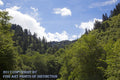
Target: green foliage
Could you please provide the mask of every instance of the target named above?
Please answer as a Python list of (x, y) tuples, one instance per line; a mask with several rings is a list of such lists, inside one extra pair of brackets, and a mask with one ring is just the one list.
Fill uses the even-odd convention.
[(27, 66), (25, 68), (23, 67), (22, 71), (23, 70), (37, 70), (37, 73), (40, 74), (46, 74), (47, 72), (47, 66), (46, 61), (44, 55), (37, 53), (39, 52), (31, 51), (32, 52), (27, 51), (29, 52), (25, 55), (21, 55), (21, 57), (23, 61), (24, 66)]
[(17, 66), (16, 67), (17, 61), (17, 57), (16, 59), (17, 55), (17, 54), (14, 49), (16, 48), (13, 47), (13, 43), (12, 36), (13, 35), (11, 31), (10, 33), (10, 30), (11, 24), (9, 23), (10, 17), (7, 12), (3, 11), (4, 12), (0, 12), (0, 78), (2, 78), (2, 71), (7, 70), (14, 70)]
[(120, 80), (120, 75), (119, 77), (120, 73), (120, 40), (117, 40), (115, 43), (111, 42), (111, 41), (107, 43), (106, 48), (105, 48), (107, 52), (107, 57), (106, 61), (108, 65), (107, 69), (106, 70), (107, 80)]
[(14, 46), (17, 47), (19, 54), (26, 54), (27, 49), (31, 49), (32, 51), (36, 51), (40, 53), (41, 54), (46, 54), (44, 53), (53, 54), (61, 48), (65, 48), (65, 46), (74, 42), (75, 41), (68, 41), (54, 42), (47, 42), (46, 38), (44, 36), (41, 40), (40, 36), (39, 38), (37, 38), (37, 34), (35, 32), (32, 36), (31, 32), (26, 29), (23, 30), (21, 26), (13, 24), (11, 28), (11, 30), (15, 31), (14, 32), (13, 41), (15, 41)]
[(87, 35), (84, 34), (75, 44), (66, 50), (65, 49), (65, 53), (63, 57), (63, 61), (62, 66), (60, 70), (61, 78), (57, 79), (60, 80), (120, 80), (120, 60), (120, 53), (119, 55), (120, 49), (120, 29), (120, 14), (117, 14), (119, 15), (109, 18), (109, 19), (102, 22), (98, 22), (96, 21), (94, 30), (93, 30)]
[(102, 80), (104, 77), (103, 73), (105, 66), (106, 68), (105, 64), (104, 59), (105, 61), (105, 52), (103, 48), (97, 44), (97, 40), (96, 40), (95, 36), (90, 36), (92, 35), (86, 36), (86, 35), (84, 36), (74, 44), (72, 48), (67, 50), (65, 53), (64, 60), (63, 58), (64, 62), (63, 65), (61, 69), (61, 80), (95, 80), (97, 79)]
[(11, 30), (14, 30), (14, 34), (13, 39), (15, 42), (14, 46), (17, 47), (18, 47), (19, 51), (22, 51), (18, 53), (22, 54), (26, 54), (26, 52), (28, 48), (32, 50), (32, 51), (36, 51), (42, 54), (45, 53), (46, 53), (46, 51), (48, 48), (47, 42), (45, 38), (43, 37), (42, 41), (40, 37), (38, 40), (37, 35), (35, 32), (32, 36), (31, 32), (26, 29), (23, 30), (21, 26), (17, 25), (12, 25)]

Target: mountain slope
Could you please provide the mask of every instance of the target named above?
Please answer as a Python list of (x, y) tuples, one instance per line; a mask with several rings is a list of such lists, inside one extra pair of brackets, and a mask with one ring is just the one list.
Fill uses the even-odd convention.
[(120, 55), (120, 14), (119, 14), (115, 16), (114, 16), (103, 22), (98, 26), (100, 27), (93, 29), (95, 30), (90, 31), (89, 34), (84, 34), (78, 41), (74, 43), (72, 47), (66, 50), (64, 55), (63, 62), (60, 72), (61, 76), (61, 78), (57, 80), (120, 80), (120, 57), (119, 59)]

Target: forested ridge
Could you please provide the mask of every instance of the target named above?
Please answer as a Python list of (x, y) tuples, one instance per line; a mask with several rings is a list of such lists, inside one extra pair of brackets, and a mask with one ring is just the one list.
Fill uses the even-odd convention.
[(51, 42), (47, 42), (46, 37), (40, 38), (37, 37), (36, 33), (32, 34), (29, 30), (25, 29), (23, 30), (21, 26), (14, 24), (9, 23), (10, 18), (12, 17), (8, 16), (8, 12), (2, 11), (0, 13), (0, 79), (2, 79), (2, 72), (5, 70), (22, 70), (26, 71), (31, 70), (37, 70), (38, 74), (45, 75), (46, 74), (58, 75), (58, 79), (56, 80), (120, 80), (120, 3), (118, 3), (115, 8), (111, 11), (109, 17), (106, 13), (102, 15), (103, 20), (101, 23), (100, 21), (96, 21), (94, 25), (94, 29), (90, 31), (90, 30), (85, 29), (85, 34), (81, 36), (82, 37), (77, 40), (73, 41)]
[(65, 46), (70, 44), (74, 42), (75, 42), (75, 40), (73, 41), (66, 41), (68, 40), (59, 42), (51, 41), (53, 42), (47, 42), (47, 39), (45, 37), (41, 38), (40, 37), (38, 38), (36, 33), (33, 34), (29, 31), (31, 30), (25, 29), (23, 30), (21, 26), (20, 25), (12, 24), (11, 30), (13, 30), (14, 34), (14, 36), (12, 38), (15, 43), (14, 42), (14, 46), (18, 48), (20, 52), (18, 53), (22, 54), (26, 54), (28, 52), (25, 52), (29, 49), (33, 51), (36, 51), (40, 53), (40, 54), (44, 54), (46, 53), (50, 54), (54, 54), (55, 52), (61, 48), (65, 48)]

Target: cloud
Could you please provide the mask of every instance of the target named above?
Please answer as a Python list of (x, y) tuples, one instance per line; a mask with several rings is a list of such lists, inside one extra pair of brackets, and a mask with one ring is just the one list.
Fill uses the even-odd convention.
[(74, 40), (75, 38), (75, 36), (74, 36), (71, 38), (70, 38), (68, 33), (65, 31), (61, 32), (63, 33), (57, 33), (59, 32), (54, 33), (48, 32), (48, 33), (44, 30), (46, 30), (42, 25), (41, 27), (40, 22), (37, 22), (37, 20), (31, 16), (27, 14), (24, 14), (19, 11), (17, 11), (21, 8), (17, 6), (13, 6), (15, 7), (7, 8), (6, 7), (6, 11), (8, 11), (10, 16), (14, 17), (10, 20), (11, 23), (20, 25), (23, 29), (27, 29), (31, 31), (32, 34), (34, 34), (34, 32), (38, 35), (36, 36), (43, 38), (43, 35), (47, 40), (48, 41), (55, 41), (70, 40)]
[(57, 32), (53, 34), (52, 33), (48, 33), (47, 35), (49, 42), (51, 40), (55, 41), (68, 40), (68, 35), (66, 31), (63, 31), (61, 34)]
[(98, 19), (94, 18), (93, 20), (89, 20), (88, 22), (83, 22), (79, 25), (75, 24), (76, 29), (77, 28), (84, 29), (88, 28), (86, 29), (92, 30), (94, 26), (95, 21), (97, 20), (98, 21), (102, 21), (102, 19)]
[(45, 28), (42, 27), (39, 22), (38, 22), (33, 18), (27, 14), (24, 14), (19, 11), (17, 11), (21, 8), (16, 6), (15, 6), (11, 8), (7, 8), (6, 11), (8, 11), (10, 16), (11, 16), (14, 18), (9, 21), (14, 24), (18, 24), (22, 26), (24, 30), (25, 29), (31, 29), (29, 30), (33, 33), (32, 34), (35, 32), (40, 36), (38, 37), (42, 37), (42, 35), (45, 35)]
[(20, 7), (16, 6), (13, 7), (5, 9), (8, 10), (8, 9), (11, 10), (16, 11), (20, 9)]
[(94, 3), (89, 6), (91, 8), (97, 7), (110, 5), (116, 3), (118, 1), (116, 0), (109, 0), (102, 2), (98, 2)]
[(53, 10), (54, 12), (52, 13), (56, 14), (60, 14), (62, 16), (71, 16), (72, 14), (71, 10), (66, 8), (61, 8), (63, 9), (59, 8), (54, 8)]
[(34, 12), (37, 12), (38, 10), (38, 8), (30, 7)]
[(0, 1), (0, 5), (4, 5), (3, 1), (1, 0)]
[(38, 20), (41, 19), (37, 17), (39, 17), (38, 11), (38, 8), (31, 7), (29, 8), (33, 10), (34, 11), (29, 14), (34, 17), (34, 18)]

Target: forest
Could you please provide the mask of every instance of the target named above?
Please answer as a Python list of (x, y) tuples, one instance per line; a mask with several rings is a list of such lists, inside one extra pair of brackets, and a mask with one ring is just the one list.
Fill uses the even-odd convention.
[[(45, 37), (41, 38), (38, 38), (36, 33), (32, 34), (31, 34), (30, 30), (24, 29), (19, 25), (15, 24), (11, 24), (9, 21), (12, 17), (13, 16), (8, 16), (9, 13), (5, 11), (0, 11), (0, 80), (10, 80), (8, 79), (3, 79), (3, 71), (6, 70), (11, 71), (9, 70), (18, 71), (22, 71), (20, 70), (26, 71), (33, 70), (37, 70), (37, 73), (41, 75), (58, 75), (58, 79), (48, 79), (51, 80), (120, 80), (120, 3), (118, 3), (113, 10), (110, 11), (109, 17), (106, 13), (102, 15), (102, 22), (98, 21), (97, 20), (94, 24), (94, 29), (90, 31), (90, 30), (85, 29), (85, 33), (79, 39), (72, 41), (51, 42), (47, 42), (46, 38)], [(40, 79), (43, 80), (49, 80), (47, 79)], [(19, 79), (22, 80), (27, 80), (25, 79)]]

